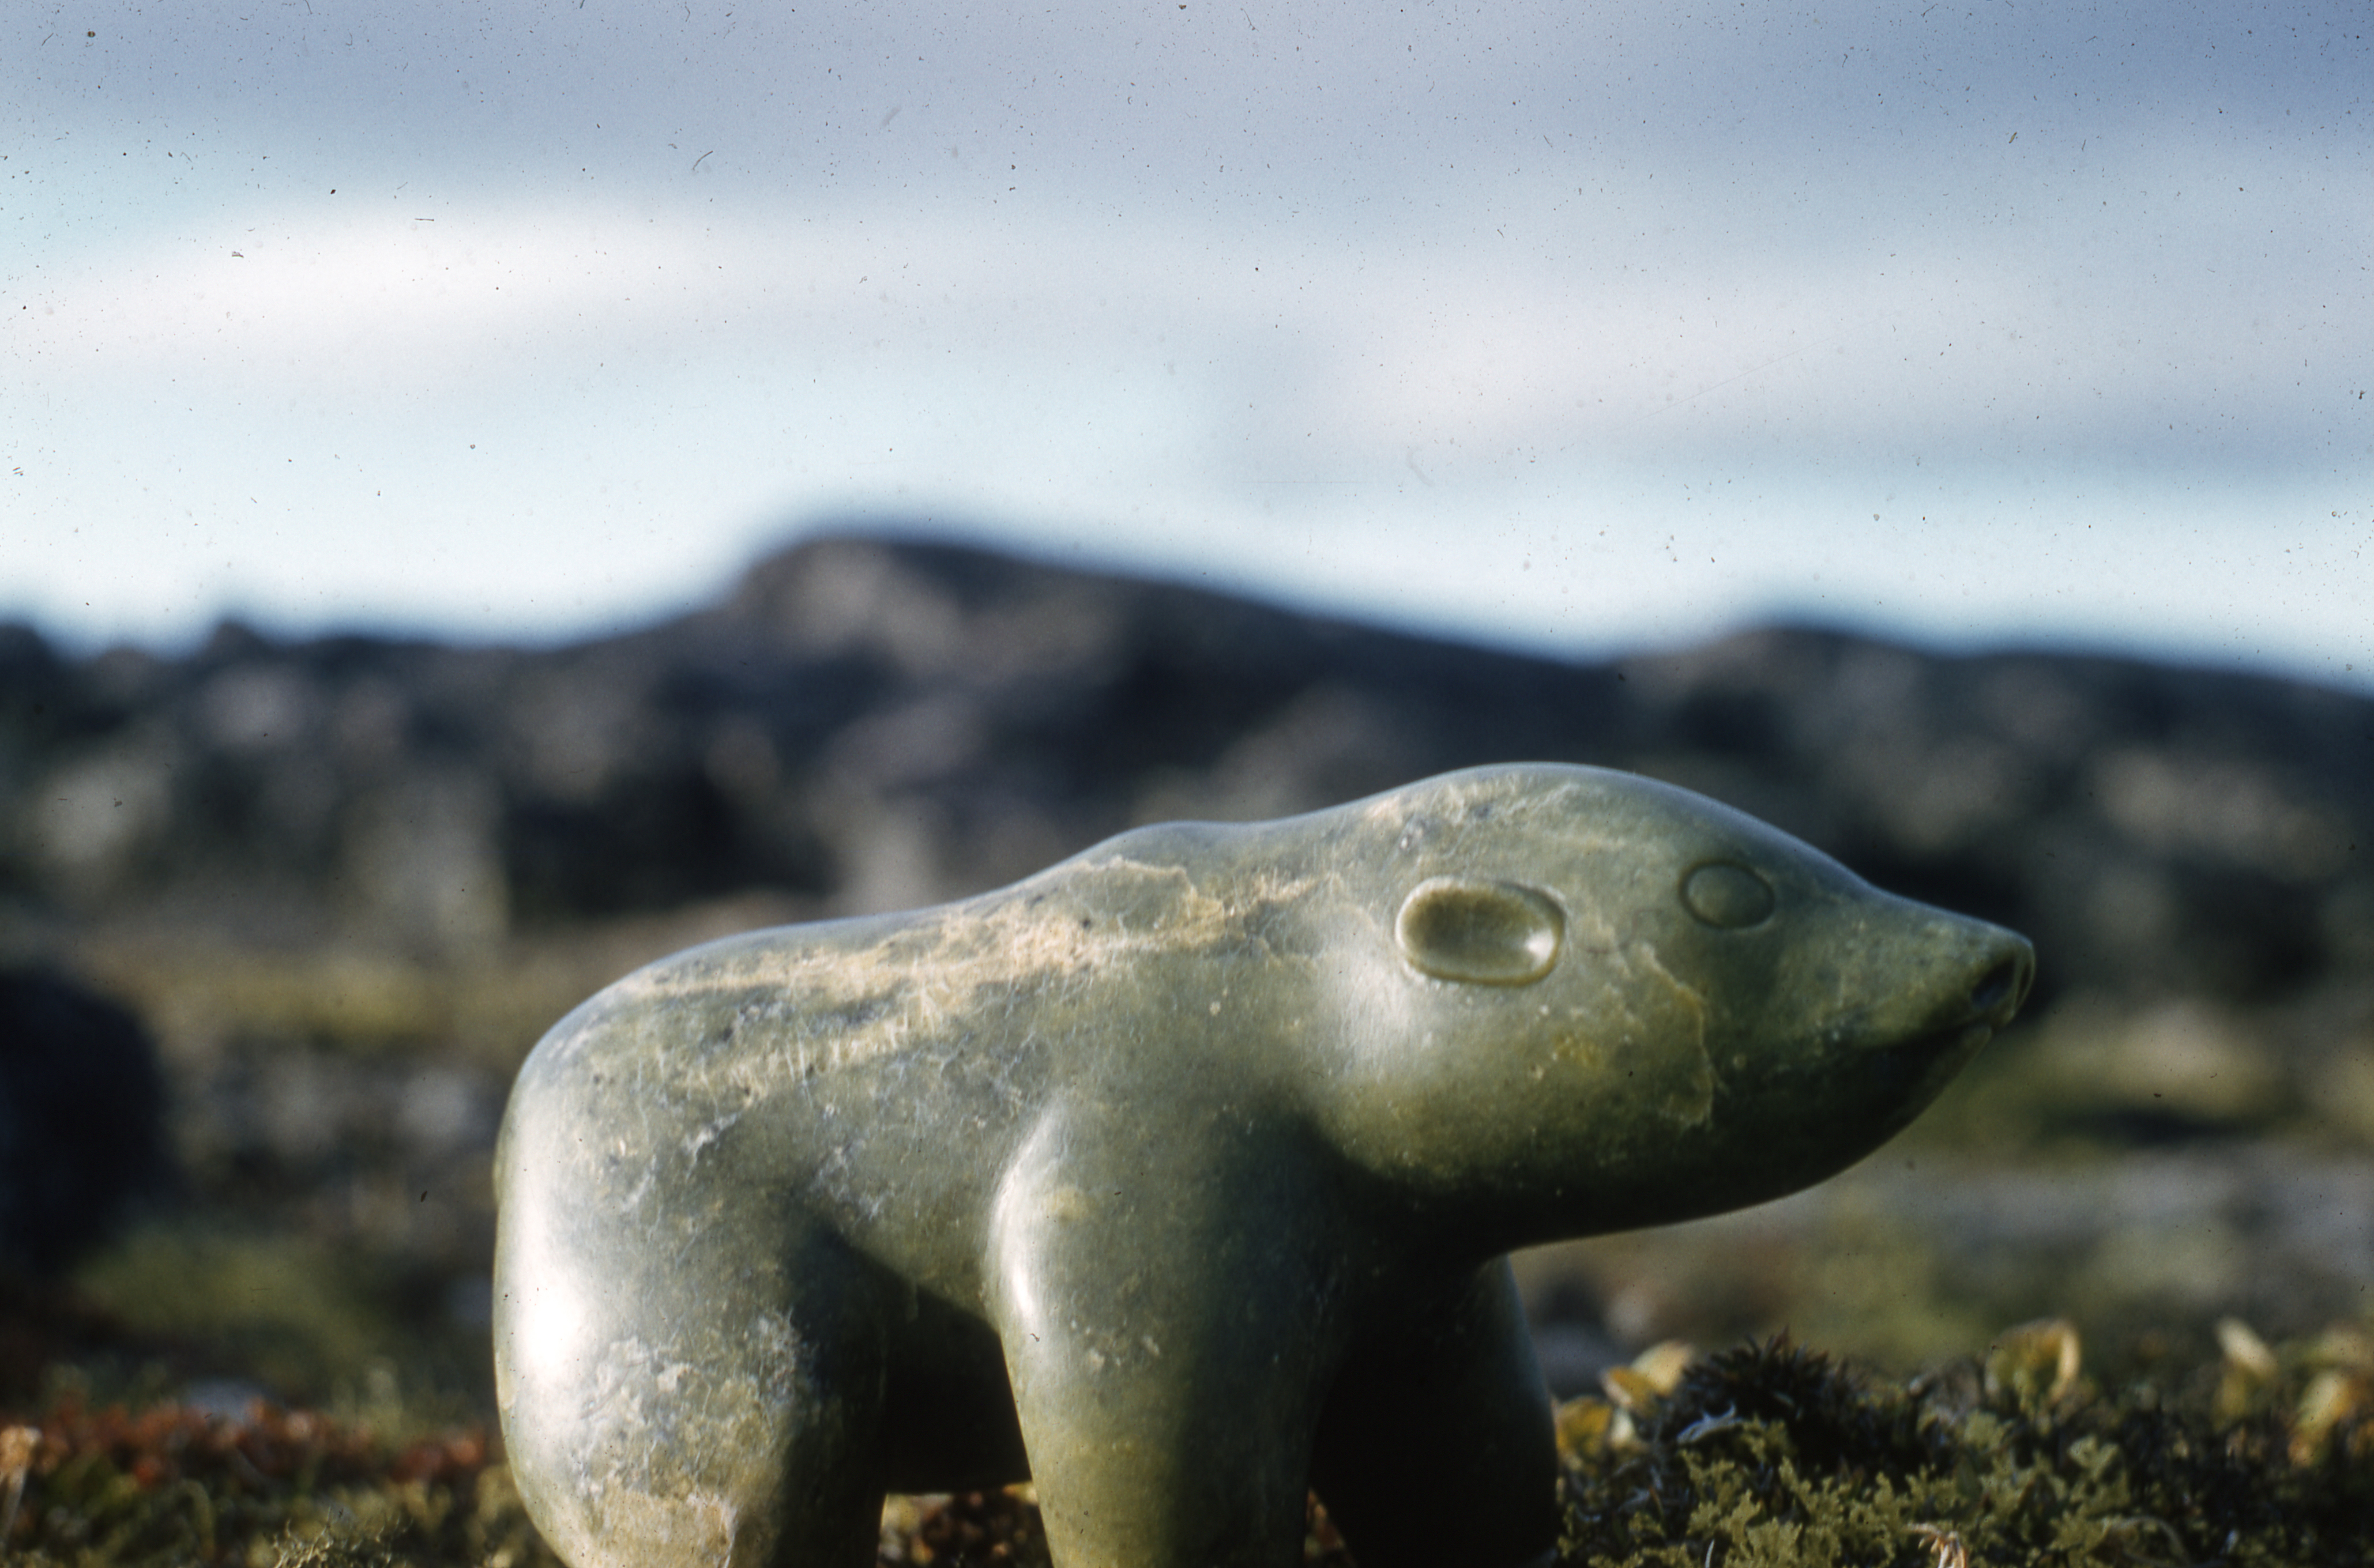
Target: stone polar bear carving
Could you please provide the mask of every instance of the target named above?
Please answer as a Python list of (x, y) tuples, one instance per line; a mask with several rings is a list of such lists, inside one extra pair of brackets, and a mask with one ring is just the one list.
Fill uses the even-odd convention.
[(699, 947), (617, 981), (556, 1025), (522, 1069), (500, 1142), (495, 1352), (511, 1469), (534, 1518), (576, 1568), (870, 1564), (884, 1495), (1034, 1480), (1059, 1568), (1283, 1568), (1296, 1560), (1313, 1487), (1366, 1568), (1455, 1562), (1497, 1568), (1545, 1560), (1558, 1528), (1551, 1414), (1505, 1260), (1512, 1247), (1707, 1215), (1788, 1193), (1840, 1170), (1905, 1126), (2022, 1002), (2034, 960), (2019, 936), (1880, 893), (1821, 854), (1729, 808), (1637, 777), (1565, 765), (1457, 772), (1339, 808), (1269, 824), (1158, 825), (1125, 834), (1005, 890), (910, 913), (765, 930)]

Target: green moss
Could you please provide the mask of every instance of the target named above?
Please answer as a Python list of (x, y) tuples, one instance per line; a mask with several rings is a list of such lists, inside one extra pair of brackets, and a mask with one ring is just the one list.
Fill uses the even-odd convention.
[(1570, 1456), (1565, 1561), (1604, 1568), (1895, 1565), (2135, 1562), (2348, 1565), (2374, 1562), (2364, 1520), (2374, 1517), (2374, 1406), (2326, 1425), (2310, 1448), (2298, 1444), (2302, 1422), (2273, 1396), (2260, 1409), (2223, 1421), (2207, 1399), (2144, 1384), (2106, 1398), (2076, 1377), (2074, 1330), (2051, 1324), (2006, 1340), (1983, 1364), (1963, 1363), (1905, 1385), (1876, 1384), (1780, 1338), (1694, 1364), (1675, 1389), (1635, 1416), (1629, 1439), (1611, 1424)]
[(209, 1363), (261, 1380), (275, 1390), (323, 1398), (390, 1355), (414, 1351), (413, 1336), (386, 1305), (391, 1293), (367, 1263), (286, 1234), (248, 1235), (188, 1228), (153, 1227), (135, 1233), (78, 1271), (76, 1282), (89, 1302), (155, 1341), (201, 1346)]

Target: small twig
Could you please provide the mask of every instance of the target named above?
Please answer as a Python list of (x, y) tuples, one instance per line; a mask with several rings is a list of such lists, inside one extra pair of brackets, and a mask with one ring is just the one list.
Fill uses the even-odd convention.
[(1714, 1433), (1743, 1423), (1734, 1405), (1719, 1413), (1703, 1416), (1682, 1431), (1676, 1440), (1679, 1445), (1687, 1445)]
[(1971, 1568), (1968, 1549), (1956, 1531), (1937, 1526), (1924, 1523), (1911, 1525), (1909, 1531), (1922, 1538), (1924, 1545), (1936, 1552), (1936, 1568)]
[(19, 1425), (0, 1431), (0, 1484), (5, 1484), (6, 1495), (5, 1508), (0, 1508), (0, 1549), (4, 1549), (16, 1522), (31, 1464), (37, 1452), (41, 1434), (37, 1428)]

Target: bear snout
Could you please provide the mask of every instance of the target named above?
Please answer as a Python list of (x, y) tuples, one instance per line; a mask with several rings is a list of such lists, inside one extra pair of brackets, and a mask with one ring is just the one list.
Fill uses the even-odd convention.
[(2033, 982), (2034, 965), (2032, 951), (2022, 951), (1999, 960), (1982, 975), (1969, 994), (1972, 1014), (1999, 1027), (2010, 1019), (2024, 1003)]

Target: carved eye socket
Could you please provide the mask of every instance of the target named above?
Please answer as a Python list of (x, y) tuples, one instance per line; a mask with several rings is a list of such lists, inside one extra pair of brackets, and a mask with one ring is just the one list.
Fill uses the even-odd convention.
[(1543, 977), (1555, 965), (1563, 932), (1563, 917), (1558, 906), (1541, 891), (1517, 883), (1463, 878), (1435, 878), (1420, 884), (1405, 898), (1396, 923), (1396, 937), (1405, 959), (1419, 971), (1441, 979), (1496, 985), (1524, 985)]
[(1737, 930), (1757, 926), (1771, 916), (1777, 898), (1769, 884), (1755, 872), (1733, 862), (1716, 861), (1698, 866), (1682, 880), (1680, 899), (1697, 919), (1716, 929)]

